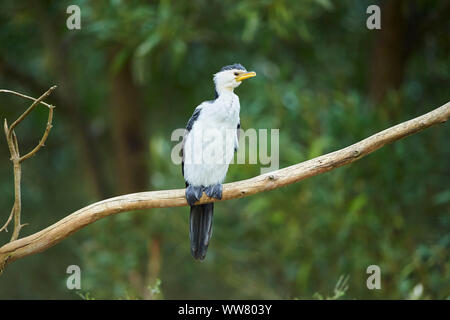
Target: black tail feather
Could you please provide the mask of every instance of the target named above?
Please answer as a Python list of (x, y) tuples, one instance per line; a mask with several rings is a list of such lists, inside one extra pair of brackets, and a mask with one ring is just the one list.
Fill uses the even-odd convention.
[(190, 234), (191, 250), (192, 256), (196, 259), (204, 260), (212, 233), (213, 212), (214, 204), (212, 203), (208, 203), (206, 204), (191, 206), (190, 217)]

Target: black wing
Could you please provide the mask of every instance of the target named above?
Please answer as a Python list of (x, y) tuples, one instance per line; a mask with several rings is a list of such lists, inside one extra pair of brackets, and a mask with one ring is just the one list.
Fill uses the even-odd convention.
[(237, 126), (237, 134), (236, 132), (237, 138), (237, 145), (235, 147), (235, 153), (238, 149), (238, 145), (240, 136), (241, 127), (240, 120)]
[(200, 106), (199, 108), (198, 106), (194, 111), (193, 115), (191, 117), (188, 121), (186, 128), (186, 129), (188, 132), (192, 129), (193, 125), (198, 118), (200, 114), (201, 110)]

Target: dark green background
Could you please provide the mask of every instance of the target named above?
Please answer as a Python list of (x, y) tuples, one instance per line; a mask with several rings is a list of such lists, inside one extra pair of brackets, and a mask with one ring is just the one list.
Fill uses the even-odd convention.
[[(0, 87), (37, 97), (53, 84), (60, 86), (47, 101), (56, 105), (53, 130), (44, 149), (23, 164), (23, 222), (29, 223), (20, 234), (26, 236), (55, 222), (83, 206), (108, 197), (137, 191), (182, 188), (181, 168), (170, 161), (172, 130), (184, 127), (194, 108), (202, 101), (213, 99), (212, 75), (224, 65), (239, 62), (259, 75), (237, 89), (241, 102), (242, 128), (280, 128), (280, 168), (347, 146), (385, 128), (420, 115), (449, 101), (449, 1), (335, 1), (323, 0), (203, 1), (6, 1), (0, 3)], [(420, 298), (446, 299), (450, 297), (449, 258), (450, 235), (449, 126), (444, 124), (394, 143), (353, 164), (275, 191), (216, 204), (213, 236), (206, 261), (199, 263), (193, 260), (188, 246), (188, 208), (168, 208), (125, 213), (98, 221), (41, 254), (30, 256), (9, 265), (0, 279), (0, 299), (80, 299), (80, 295), (65, 288), (67, 265), (76, 264), (82, 268), (82, 289), (77, 292), (86, 298), (251, 299), (307, 299), (334, 296), (333, 288), (341, 275), (349, 275), (349, 287), (343, 298), (396, 299), (415, 298), (422, 287)], [(4, 136), (0, 140), (0, 220), (5, 222), (13, 202), (13, 175)], [(22, 151), (32, 149), (42, 134), (48, 112), (41, 106), (17, 129)], [(28, 101), (5, 94), (0, 96), (0, 117), (12, 121), (27, 107)], [(227, 182), (259, 175), (260, 165), (231, 165)], [(366, 29), (367, 6), (374, 3), (381, 6), (382, 30)], [(366, 289), (366, 268), (373, 263), (381, 267), (381, 290)], [(66, 7), (72, 3), (81, 7), (81, 30), (68, 31)], [(11, 234), (1, 233), (0, 243), (6, 243)]]

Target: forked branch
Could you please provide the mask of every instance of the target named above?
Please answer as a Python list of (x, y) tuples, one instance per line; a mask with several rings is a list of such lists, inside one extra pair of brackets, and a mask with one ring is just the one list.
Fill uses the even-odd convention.
[[(33, 100), (33, 102), (28, 109), (17, 118), (9, 127), (6, 118), (4, 121), (4, 130), (13, 165), (14, 175), (14, 187), (15, 199), (13, 207), (9, 216), (5, 224), (0, 228), (0, 232), (4, 230), (6, 231), (9, 224), (14, 217), (14, 227), (10, 241), (14, 241), (18, 239), (19, 233), (21, 229), (25, 224), (21, 224), (20, 220), (21, 216), (21, 162), (36, 154), (44, 144), (48, 136), (52, 126), (53, 110), (54, 107), (43, 102), (42, 102), (57, 86), (53, 86), (37, 99), (9, 90), (0, 90), (0, 93), (9, 93)], [(46, 128), (40, 141), (36, 147), (24, 156), (20, 156), (18, 139), (14, 130), (31, 112), (35, 107), (41, 103), (45, 105), (49, 108), (49, 114)]]

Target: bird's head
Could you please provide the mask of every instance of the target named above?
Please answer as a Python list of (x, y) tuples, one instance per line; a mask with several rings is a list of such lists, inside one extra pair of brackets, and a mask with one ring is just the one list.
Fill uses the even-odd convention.
[(256, 76), (256, 72), (249, 72), (240, 64), (229, 65), (224, 67), (218, 72), (214, 76), (214, 81), (217, 93), (219, 94), (226, 90), (233, 91), (233, 89), (237, 87), (241, 84), (243, 80)]

